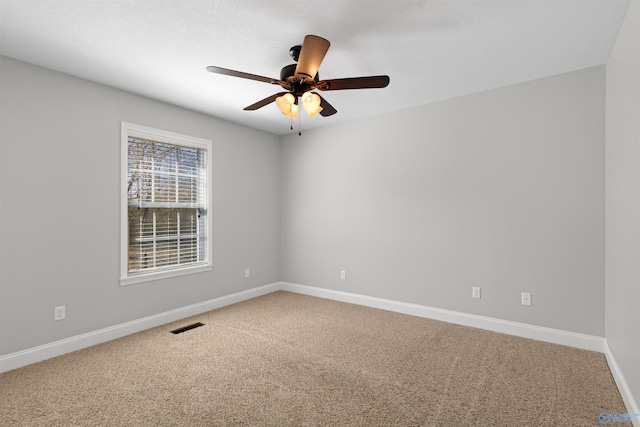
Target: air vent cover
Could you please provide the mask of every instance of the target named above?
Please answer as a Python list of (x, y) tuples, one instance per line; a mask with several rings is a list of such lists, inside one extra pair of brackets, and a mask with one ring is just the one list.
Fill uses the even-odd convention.
[(203, 326), (204, 326), (204, 324), (200, 322), (199, 322), (179, 328), (172, 331), (169, 331), (173, 334), (179, 334), (187, 331), (193, 329)]

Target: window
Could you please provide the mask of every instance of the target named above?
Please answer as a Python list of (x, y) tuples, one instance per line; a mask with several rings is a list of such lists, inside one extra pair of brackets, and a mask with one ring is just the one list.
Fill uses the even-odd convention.
[(127, 284), (211, 269), (212, 234), (210, 197), (211, 185), (211, 141), (122, 122), (122, 238), (121, 283)]

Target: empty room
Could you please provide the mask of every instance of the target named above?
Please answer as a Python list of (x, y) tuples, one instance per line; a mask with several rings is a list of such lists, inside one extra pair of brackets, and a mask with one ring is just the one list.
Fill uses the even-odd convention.
[(557, 426), (640, 425), (640, 0), (470, 0), (328, 1), (0, 0), (0, 426)]

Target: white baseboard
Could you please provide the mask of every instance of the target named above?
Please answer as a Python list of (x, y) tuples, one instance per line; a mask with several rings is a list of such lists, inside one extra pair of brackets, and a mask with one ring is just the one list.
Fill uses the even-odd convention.
[(111, 340), (154, 327), (280, 290), (313, 296), (371, 307), (468, 326), (584, 349), (601, 352), (605, 351), (605, 338), (537, 326), (431, 307), (350, 293), (284, 282), (277, 282), (271, 284), (221, 297), (106, 328), (13, 353), (0, 357), (0, 372), (7, 371)]
[(259, 287), (198, 303), (102, 329), (13, 353), (0, 357), (0, 373), (92, 346), (151, 328), (175, 321), (226, 306), (232, 304), (274, 292), (280, 289), (279, 282)]
[(517, 336), (604, 353), (605, 338), (601, 337), (560, 330), (465, 313), (380, 298), (290, 283), (282, 282), (279, 289), (297, 293), (387, 310), (462, 325), (474, 327)]
[[(635, 427), (640, 427), (640, 409), (632, 394), (626, 381), (611, 351), (607, 342), (604, 343), (604, 353), (611, 372), (626, 407), (628, 413), (635, 415), (630, 419)], [(619, 415), (618, 413), (613, 415)]]

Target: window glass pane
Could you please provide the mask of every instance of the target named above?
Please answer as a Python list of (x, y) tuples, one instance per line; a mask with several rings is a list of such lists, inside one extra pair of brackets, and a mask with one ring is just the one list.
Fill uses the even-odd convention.
[(154, 177), (154, 183), (153, 181), (154, 191), (154, 196), (153, 201), (158, 202), (176, 202), (176, 178), (174, 175), (157, 173)]
[(206, 201), (206, 150), (130, 136), (128, 140), (127, 194), (128, 208), (128, 272), (140, 272), (171, 267), (179, 267), (204, 261), (206, 254), (205, 248), (206, 232), (205, 211)]

